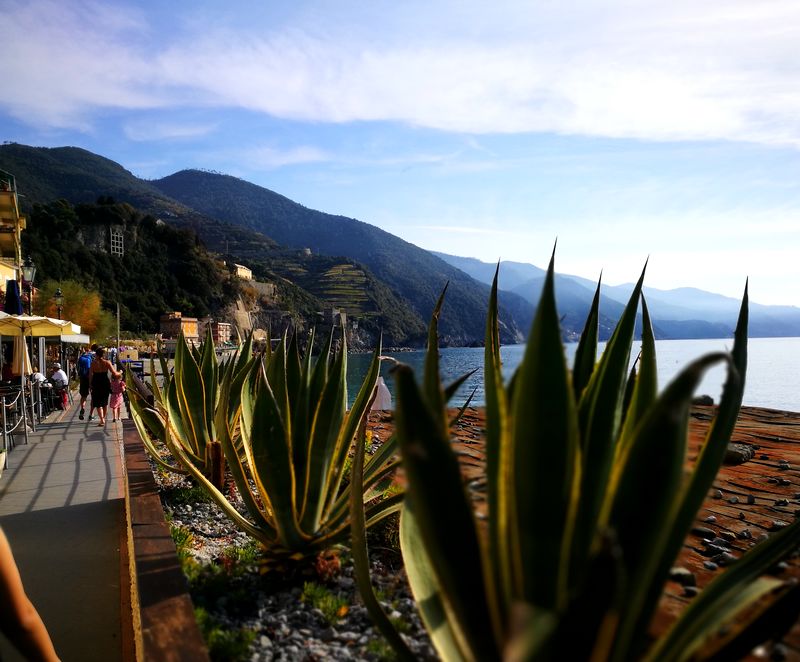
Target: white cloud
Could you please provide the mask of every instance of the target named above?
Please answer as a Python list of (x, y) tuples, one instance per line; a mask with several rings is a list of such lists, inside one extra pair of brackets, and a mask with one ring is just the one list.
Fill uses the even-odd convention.
[[(15, 93), (1, 101), (16, 116), (60, 126), (82, 123), (98, 108), (150, 108), (193, 105), (247, 108), (283, 118), (320, 122), (397, 121), (442, 130), (475, 133), (544, 132), (666, 140), (723, 139), (800, 145), (800, 70), (796, 63), (796, 44), (800, 42), (800, 5), (790, 0), (645, 3), (631, 1), (546, 4), (519, 3), (467, 4), (379, 3), (369, 11), (344, 3), (324, 11), (300, 10), (276, 23), (257, 23), (235, 29), (230, 21), (186, 20), (186, 30), (152, 39), (157, 25), (145, 23), (144, 14), (117, 6), (97, 18), (101, 4), (36, 1), (29, 4), (2, 3), (6, 27), (0, 52)], [(245, 6), (231, 1), (224, 16), (248, 16)]]
[(282, 166), (327, 161), (331, 158), (329, 154), (313, 146), (299, 146), (287, 149), (281, 149), (269, 146), (261, 146), (245, 150), (241, 154), (242, 159), (252, 168), (261, 169), (274, 169)]
[(218, 124), (210, 123), (200, 123), (196, 124), (180, 122), (167, 122), (138, 120), (124, 124), (123, 130), (127, 138), (137, 142), (187, 139), (200, 137), (208, 135), (216, 130)]

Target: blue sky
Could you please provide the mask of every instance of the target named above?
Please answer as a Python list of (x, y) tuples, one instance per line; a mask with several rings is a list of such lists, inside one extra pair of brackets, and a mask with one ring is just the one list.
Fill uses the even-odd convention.
[(649, 255), (647, 285), (663, 288), (693, 286), (739, 298), (747, 276), (753, 301), (800, 306), (800, 4), (793, 0), (519, 2), (227, 2), (0, 1), (4, 29), (0, 49), (5, 93), (0, 100), (3, 139), (39, 146), (77, 145), (113, 159), (141, 178), (158, 178), (184, 168), (205, 168), (242, 177), (310, 207), (370, 222), (422, 247), (494, 262), (499, 258), (544, 265), (558, 237), (557, 270), (617, 284), (634, 280)]

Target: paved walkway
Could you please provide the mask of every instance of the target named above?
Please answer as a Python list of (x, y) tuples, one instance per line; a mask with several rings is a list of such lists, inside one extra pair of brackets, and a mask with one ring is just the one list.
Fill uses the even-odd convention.
[[(66, 662), (113, 661), (125, 659), (123, 652), (128, 646), (123, 633), (121, 613), (129, 612), (125, 553), (124, 546), (125, 519), (123, 473), (121, 457), (122, 424), (107, 422), (105, 428), (98, 427), (96, 418), (93, 422), (78, 420), (78, 398), (68, 410), (54, 412), (30, 433), (28, 446), (20, 436), (0, 479), (0, 522), (10, 541), (27, 591), (42, 616), (61, 658)], [(0, 634), (0, 660), (22, 659)]]

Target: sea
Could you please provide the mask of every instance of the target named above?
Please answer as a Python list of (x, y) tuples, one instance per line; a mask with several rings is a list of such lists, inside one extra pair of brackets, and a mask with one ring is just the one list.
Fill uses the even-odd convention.
[[(796, 412), (800, 412), (800, 338), (751, 338), (748, 342), (748, 363), (743, 404)], [(450, 404), (455, 407), (462, 406), (474, 389), (473, 406), (485, 405), (483, 374), (484, 348), (441, 348), (440, 353), (440, 369), (443, 381), (446, 385), (469, 371), (477, 369), (456, 394)], [(663, 389), (690, 361), (710, 352), (729, 351), (732, 345), (732, 339), (705, 339), (701, 340), (656, 340), (659, 390)], [(351, 354), (348, 358), (348, 393), (352, 403), (371, 359), (370, 354)], [(695, 395), (709, 395), (718, 403), (726, 374), (724, 366), (710, 369)], [(511, 376), (523, 358), (525, 345), (501, 346), (501, 356), (505, 380)], [(417, 375), (422, 376), (425, 351), (386, 352), (400, 362), (411, 366)], [(389, 362), (384, 362), (381, 372), (394, 400), (394, 387)], [(568, 343), (565, 347), (567, 361), (571, 365), (578, 343)], [(635, 342), (631, 353), (633, 362), (639, 352), (640, 344)], [(598, 358), (605, 345), (601, 343), (598, 349)]]

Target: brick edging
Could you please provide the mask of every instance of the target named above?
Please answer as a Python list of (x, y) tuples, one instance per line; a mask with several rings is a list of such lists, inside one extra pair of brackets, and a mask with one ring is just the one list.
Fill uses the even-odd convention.
[(175, 546), (168, 527), (146, 452), (132, 420), (122, 419), (126, 486), (126, 511), (128, 523), (131, 577), (131, 595), (137, 660), (201, 661), (210, 659), (196, 622), (186, 579), (180, 567)]

